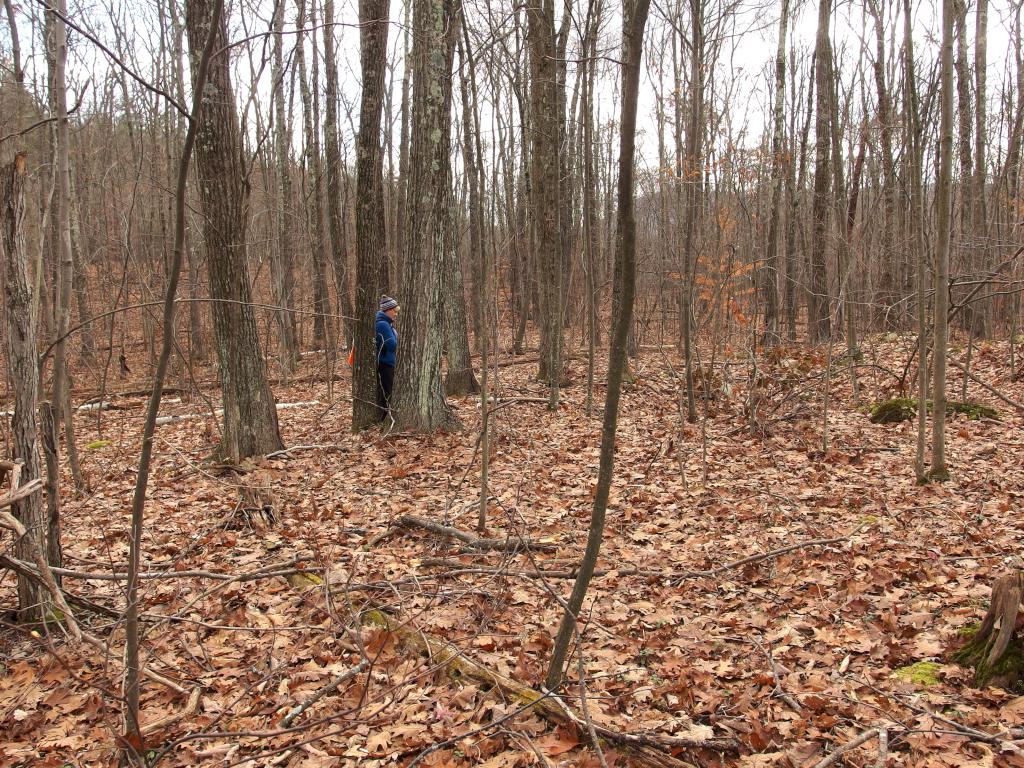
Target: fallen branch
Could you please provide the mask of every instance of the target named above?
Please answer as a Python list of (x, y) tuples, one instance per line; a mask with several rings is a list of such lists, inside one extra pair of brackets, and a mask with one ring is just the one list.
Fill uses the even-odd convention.
[[(707, 570), (678, 572), (630, 567), (598, 569), (594, 571), (594, 576), (599, 577), (614, 573), (619, 576), (638, 576), (656, 578), (671, 578), (678, 582), (686, 579), (716, 576), (726, 571), (782, 555), (800, 549), (815, 546), (824, 546), (844, 542), (860, 531), (866, 523), (845, 535), (833, 538), (812, 540), (788, 545), (768, 552), (750, 556)], [(502, 574), (534, 579), (576, 579), (577, 570), (553, 570), (513, 571), (508, 569), (483, 566), (472, 566), (463, 568), (459, 561), (443, 558), (427, 558), (422, 561), (423, 566), (446, 567), (455, 569), (448, 575), (491, 574)]]
[[(411, 628), (379, 610), (369, 610), (362, 614), (363, 622), (383, 628), (394, 634), (404, 643), (417, 651), (428, 655), (433, 663), (446, 667), (450, 674), (486, 684), (514, 702), (527, 705), (534, 712), (545, 719), (558, 725), (573, 727), (581, 739), (589, 739), (588, 729), (585, 719), (574, 711), (560, 698), (550, 693), (542, 693), (488, 668), (466, 656), (459, 648), (444, 641), (431, 638), (419, 631)], [(649, 732), (625, 733), (594, 724), (593, 729), (602, 740), (633, 753), (634, 757), (650, 765), (663, 767), (687, 765), (671, 755), (672, 751), (682, 749), (708, 749), (723, 752), (736, 752), (740, 746), (732, 738), (716, 738), (702, 739)]]
[[(142, 572), (136, 575), (141, 580), (177, 579), (188, 578), (203, 578), (218, 581), (244, 582), (289, 575), (322, 571), (319, 567), (306, 568), (294, 567), (309, 558), (296, 558), (276, 566), (267, 566), (256, 571), (239, 574), (221, 573), (201, 570), (161, 571)], [(49, 571), (64, 578), (94, 581), (127, 581), (128, 573), (120, 572), (107, 573), (103, 572), (86, 572), (51, 566)], [(30, 569), (34, 575), (38, 575), (38, 568), (29, 563), (6, 556), (0, 556), (0, 565), (6, 565), (15, 570)], [(0, 526), (4, 521), (0, 516)]]
[[(207, 417), (211, 414), (205, 413), (194, 413), (156, 417), (155, 425), (160, 426), (181, 421)], [(277, 410), (285, 410), (321, 404), (317, 400), (291, 403), (280, 403), (276, 404)], [(214, 412), (214, 416), (223, 416), (223, 409), (218, 408)]]
[(347, 452), (349, 447), (339, 444), (311, 444), (309, 445), (300, 445), (276, 451), (266, 454), (265, 458), (270, 459), (282, 457), (302, 451), (321, 450), (326, 451)]
[(182, 720), (195, 714), (198, 709), (201, 691), (199, 687), (195, 687), (192, 692), (184, 709), (177, 713), (166, 716), (158, 720), (148, 724), (142, 729), (142, 736), (148, 736), (157, 733)]
[(326, 686), (320, 689), (311, 697), (290, 711), (280, 722), (279, 728), (287, 729), (298, 716), (313, 706), (324, 697), (335, 691), (342, 685), (364, 671), (368, 665), (364, 659), (356, 666), (337, 676)]
[(876, 727), (865, 732), (856, 738), (839, 747), (827, 756), (814, 765), (813, 768), (826, 768), (832, 765), (844, 754), (860, 746), (873, 738), (880, 735), (881, 729)]
[(556, 545), (532, 542), (528, 539), (508, 538), (509, 539), (484, 538), (414, 515), (402, 515), (396, 519), (396, 523), (401, 526), (422, 528), (437, 534), (459, 540), (471, 547), (480, 550), (517, 551), (526, 549), (540, 551), (553, 551), (557, 549)]
[(948, 360), (949, 364), (960, 370), (970, 379), (997, 398), (1020, 411), (1024, 411), (1024, 405), (1010, 398), (1002, 393), (994, 387), (985, 382), (973, 373), (968, 370), (965, 365), (953, 360)]

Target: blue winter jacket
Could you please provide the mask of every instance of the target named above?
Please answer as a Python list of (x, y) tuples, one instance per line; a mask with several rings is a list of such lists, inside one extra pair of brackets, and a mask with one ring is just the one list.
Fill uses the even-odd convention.
[(378, 311), (376, 315), (375, 332), (375, 354), (379, 365), (395, 366), (398, 338), (391, 319), (384, 311)]

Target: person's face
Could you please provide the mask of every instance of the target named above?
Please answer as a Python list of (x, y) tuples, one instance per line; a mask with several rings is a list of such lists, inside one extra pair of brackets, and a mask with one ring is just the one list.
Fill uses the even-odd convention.
[(398, 307), (393, 307), (385, 311), (385, 314), (393, 320), (397, 319), (398, 311)]

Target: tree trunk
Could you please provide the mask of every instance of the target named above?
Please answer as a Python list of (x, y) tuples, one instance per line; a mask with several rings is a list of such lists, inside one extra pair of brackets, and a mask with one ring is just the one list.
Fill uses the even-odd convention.
[[(224, 419), (220, 456), (232, 460), (269, 453), (282, 447), (274, 398), (267, 381), (252, 304), (247, 261), (246, 226), (242, 184), (245, 177), (238, 123), (229, 74), (227, 39), (226, 24), (222, 17), (215, 32), (219, 52), (211, 60), (208, 83), (197, 119), (196, 162), (203, 211), (213, 323), (222, 380)], [(210, 0), (189, 0), (185, 9), (191, 61), (195, 72), (211, 23), (213, 4)]]
[(539, 283), (538, 298), (540, 333), (539, 378), (550, 385), (549, 409), (557, 409), (562, 372), (562, 280), (560, 216), (561, 212), (558, 95), (554, 18), (554, 0), (539, 0), (527, 6), (530, 80), (530, 187), (537, 279)]
[(813, 205), (813, 229), (810, 258), (810, 284), (808, 298), (808, 336), (811, 344), (819, 344), (831, 337), (831, 328), (827, 268), (830, 215), (832, 204), (831, 190), (832, 170), (830, 166), (831, 130), (832, 57), (829, 31), (832, 0), (819, 0), (818, 26), (815, 53), (815, 76), (817, 96), (815, 137), (816, 141)]
[[(327, 346), (330, 335), (329, 298), (326, 280), (322, 207), (322, 167), (320, 155), (319, 126), (319, 102), (316, 85), (316, 56), (314, 60), (312, 89), (308, 78), (304, 45), (297, 45), (295, 50), (299, 68), (300, 94), (303, 108), (304, 132), (304, 155), (306, 174), (312, 186), (308, 208), (310, 236), (310, 247), (313, 265), (312, 283), (313, 291), (314, 323), (313, 340), (316, 345)], [(305, 0), (298, 0), (297, 27), (305, 30), (307, 23), (312, 29), (316, 27), (315, 13), (310, 13), (307, 19)]]
[(292, 196), (290, 125), (286, 117), (286, 71), (283, 60), (284, 2), (278, 2), (274, 17), (274, 40), (272, 73), (275, 129), (274, 135), (277, 166), (277, 249), (271, 249), (270, 265), (272, 297), (278, 308), (274, 314), (278, 331), (278, 358), (283, 371), (291, 373), (298, 358), (295, 315), (293, 311), (294, 291), (294, 241), (296, 236)]
[(874, 76), (877, 95), (877, 118), (880, 128), (880, 157), (882, 168), (882, 198), (880, 258), (881, 275), (880, 298), (881, 306), (876, 309), (875, 320), (889, 328), (895, 327), (900, 316), (895, 310), (901, 299), (896, 286), (896, 278), (893, 271), (896, 265), (897, 254), (894, 246), (894, 230), (896, 211), (896, 187), (895, 166), (892, 142), (893, 122), (889, 91), (886, 80), (885, 37), (882, 14), (878, 6), (878, 0), (869, 0), (867, 7), (875, 22), (876, 45), (874, 67)]
[(943, 0), (943, 27), (941, 56), (939, 173), (936, 188), (935, 210), (937, 231), (934, 290), (935, 294), (933, 350), (933, 427), (931, 464), (928, 475), (931, 480), (943, 480), (949, 477), (945, 451), (946, 379), (948, 340), (949, 265), (951, 243), (952, 203), (953, 107), (953, 32), (954, 0)]
[[(70, 324), (74, 268), (71, 237), (71, 200), (69, 147), (70, 141), (67, 112), (65, 74), (67, 51), (67, 38), (65, 25), (61, 16), (66, 15), (65, 0), (55, 0), (54, 7), (57, 13), (47, 13), (48, 55), (50, 82), (50, 109), (56, 120), (53, 133), (54, 142), (55, 184), (52, 207), (52, 212), (57, 258), (57, 266), (54, 276), (56, 289), (54, 306), (56, 343), (53, 359), (52, 402), (56, 404), (55, 428), (59, 432), (63, 423), (66, 429), (66, 448), (68, 461), (76, 488), (84, 488), (84, 482), (78, 462), (74, 435), (73, 416), (70, 406), (70, 383), (68, 374), (66, 334)], [(59, 494), (59, 477), (54, 479), (58, 489), (55, 493)]]
[(325, 145), (327, 180), (326, 199), (331, 245), (330, 251), (335, 278), (337, 304), (341, 317), (337, 325), (345, 345), (351, 338), (351, 321), (353, 314), (351, 291), (351, 276), (348, 261), (348, 245), (342, 218), (345, 214), (342, 202), (341, 182), (344, 169), (341, 157), (338, 135), (337, 104), (338, 96), (338, 79), (334, 40), (334, 0), (324, 0), (323, 34), (326, 77), (324, 137)]
[[(357, 249), (356, 302), (354, 313), (354, 326), (356, 330), (355, 364), (353, 374), (353, 406), (352, 427), (354, 432), (371, 426), (379, 422), (379, 410), (377, 406), (377, 363), (373, 353), (375, 318), (380, 296), (388, 290), (388, 267), (384, 250), (385, 225), (383, 191), (383, 161), (381, 141), (381, 113), (384, 95), (389, 9), (389, 0), (359, 0), (362, 84), (359, 127), (356, 150), (356, 227)], [(404, 223), (398, 221), (399, 230)]]
[[(21, 477), (22, 486), (40, 477), (39, 456), (35, 412), (38, 387), (37, 356), (32, 292), (30, 286), (22, 225), (24, 210), (24, 186), (26, 175), (26, 157), (20, 154), (0, 171), (0, 255), (4, 261), (7, 351), (10, 379), (13, 387), (14, 405), (11, 427), (12, 459), (23, 462)], [(15, 541), (15, 557), (34, 563), (33, 551), (46, 551), (45, 533), (47, 529), (40, 497), (37, 492), (12, 505), (12, 513), (26, 528), (27, 534)], [(37, 622), (45, 619), (52, 613), (48, 592), (34, 580), (18, 575), (18, 621)]]
[(395, 402), (397, 428), (404, 431), (429, 432), (453, 428), (455, 420), (444, 398), (441, 377), (442, 334), (441, 330), (441, 274), (444, 261), (443, 249), (450, 247), (452, 241), (446, 231), (452, 224), (450, 216), (450, 153), (451, 73), (456, 27), (452, 0), (414, 0), (413, 27), (418, 33), (414, 38), (411, 64), (413, 77), (409, 182), (407, 208), (406, 250), (399, 290), (403, 312), (396, 369)]
[(792, 160), (785, 159), (783, 147), (785, 128), (785, 73), (786, 53), (785, 49), (789, 8), (789, 0), (782, 0), (775, 66), (775, 97), (773, 119), (772, 150), (770, 161), (772, 177), (764, 275), (762, 280), (765, 306), (765, 325), (764, 338), (766, 345), (775, 346), (781, 341), (779, 317), (779, 233), (782, 203), (783, 179)]
[(636, 252), (634, 201), (634, 164), (636, 119), (643, 37), (650, 0), (625, 0), (623, 11), (622, 101), (618, 191), (618, 234), (616, 239), (615, 296), (613, 303), (614, 330), (609, 357), (608, 378), (601, 445), (599, 473), (586, 550), (580, 564), (579, 572), (561, 620), (554, 644), (546, 678), (546, 689), (554, 691), (560, 686), (569, 645), (577, 630), (577, 619), (598, 559), (612, 479), (617, 421), (622, 382), (627, 363), (626, 344), (632, 317), (635, 293)]

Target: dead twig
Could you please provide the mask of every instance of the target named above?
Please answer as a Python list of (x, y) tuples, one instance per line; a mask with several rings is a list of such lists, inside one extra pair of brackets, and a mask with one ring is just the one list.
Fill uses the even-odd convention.
[(826, 768), (832, 765), (844, 754), (858, 747), (879, 735), (882, 729), (876, 727), (866, 731), (853, 740), (846, 743), (836, 749), (830, 754), (814, 765), (813, 768)]
[(401, 526), (422, 528), (437, 534), (456, 539), (475, 549), (502, 551), (506, 552), (527, 549), (546, 551), (553, 551), (558, 548), (553, 544), (540, 544), (527, 539), (511, 538), (507, 539), (483, 538), (428, 519), (413, 515), (401, 515), (395, 522)]
[(312, 696), (293, 709), (280, 721), (279, 728), (284, 729), (289, 728), (295, 719), (323, 698), (335, 691), (342, 685), (364, 671), (368, 665), (366, 661), (362, 660), (356, 666), (337, 676), (327, 685), (320, 689)]

